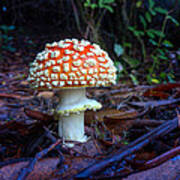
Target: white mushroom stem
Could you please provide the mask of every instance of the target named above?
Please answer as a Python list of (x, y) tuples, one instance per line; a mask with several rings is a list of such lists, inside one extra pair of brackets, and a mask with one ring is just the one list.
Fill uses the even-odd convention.
[(56, 114), (57, 114), (56, 118), (59, 122), (58, 123), (59, 129), (58, 127), (59, 135), (59, 136), (63, 138), (65, 140), (70, 140), (74, 141), (85, 142), (87, 141), (87, 137), (85, 136), (84, 129), (84, 111), (87, 109), (93, 109), (93, 110), (101, 108), (101, 104), (94, 100), (89, 99), (86, 97), (86, 93), (85, 88), (79, 88), (77, 89), (63, 89), (59, 91), (59, 96), (60, 102), (56, 110)]
[(82, 142), (86, 142), (87, 138), (84, 134), (84, 112), (80, 112), (79, 114), (73, 114), (69, 116), (62, 116), (60, 120), (58, 122), (58, 128), (59, 136), (61, 137), (65, 140), (70, 140)]

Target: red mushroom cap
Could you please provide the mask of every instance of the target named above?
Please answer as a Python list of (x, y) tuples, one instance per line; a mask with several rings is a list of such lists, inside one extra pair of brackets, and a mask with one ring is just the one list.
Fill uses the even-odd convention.
[(80, 41), (76, 39), (67, 39), (56, 42), (50, 44), (46, 44), (45, 50), (39, 53), (34, 61), (30, 67), (30, 73), (28, 79), (32, 86), (36, 88), (43, 89), (62, 88), (85, 87), (89, 87), (108, 86), (115, 83), (116, 77), (116, 69), (112, 61), (109, 57), (107, 53), (103, 50), (96, 44), (90, 44), (90, 42), (83, 40)]

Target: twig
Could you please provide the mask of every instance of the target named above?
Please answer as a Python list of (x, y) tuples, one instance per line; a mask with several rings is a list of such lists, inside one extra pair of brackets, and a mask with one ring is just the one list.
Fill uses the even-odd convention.
[(149, 169), (157, 166), (170, 159), (174, 157), (179, 154), (180, 154), (180, 146), (179, 146), (175, 148), (174, 148), (167, 152), (153, 159), (148, 161), (144, 164), (143, 165), (143, 166), (139, 168), (137, 169), (144, 170)]
[(28, 153), (29, 155), (34, 152), (34, 151), (42, 142), (46, 136), (46, 132), (44, 132), (39, 136), (37, 136), (39, 137), (34, 140), (31, 141), (33, 142), (30, 142), (28, 146), (29, 148), (28, 149)]
[(47, 153), (53, 149), (62, 142), (60, 141), (62, 140), (58, 140), (53, 144), (51, 145), (47, 148), (40, 152), (36, 154), (35, 158), (31, 161), (30, 162), (27, 166), (26, 168), (23, 168), (20, 174), (17, 179), (18, 180), (25, 180), (25, 179), (29, 174), (30, 173), (31, 173), (34, 168), (35, 165), (37, 161), (47, 154)]
[[(45, 129), (46, 135), (54, 144), (57, 140), (57, 138), (51, 134), (50, 130), (45, 126), (43, 126), (44, 131)], [(59, 159), (60, 159), (58, 163), (57, 167), (60, 167), (64, 161), (64, 157), (62, 152), (60, 151), (58, 147), (56, 147), (56, 149), (60, 157)], [(61, 145), (61, 150), (63, 150), (63, 148)]]
[(76, 22), (77, 28), (80, 33), (81, 35), (82, 33), (81, 27), (80, 20), (77, 8), (75, 3), (74, 0), (71, 0), (72, 7), (74, 12), (74, 17)]
[[(151, 160), (146, 162), (146, 163), (141, 166), (137, 168), (139, 170), (132, 170), (130, 169), (128, 173), (127, 171), (127, 167), (122, 167), (120, 171), (112, 175), (107, 176), (101, 175), (103, 176), (96, 176), (95, 180), (96, 178), (97, 180), (104, 179), (122, 179), (120, 178), (125, 177), (131, 174), (137, 173), (144, 170), (150, 169), (157, 166), (170, 159), (174, 157), (180, 153), (180, 146), (179, 146), (175, 148), (155, 158)], [(133, 166), (137, 167), (137, 164), (133, 164)], [(180, 179), (175, 179), (178, 180)]]
[(56, 137), (52, 135), (49, 129), (45, 126), (43, 126), (44, 131), (45, 129), (46, 135), (52, 142), (53, 143), (55, 143), (57, 141)]
[(151, 120), (143, 119), (141, 120), (139, 119), (134, 121), (133, 120), (132, 125), (133, 125), (137, 127), (152, 126), (156, 126), (160, 125), (166, 121), (164, 120), (153, 120), (155, 119)]
[(110, 90), (107, 92), (102, 93), (98, 96), (97, 97), (97, 98), (101, 98), (105, 96), (116, 95), (114, 94), (123, 93), (128, 93), (133, 92), (133, 91), (137, 93), (137, 92), (141, 92), (147, 90), (145, 91), (150, 90), (148, 89), (155, 87), (153, 86), (147, 86), (141, 85), (140, 87), (140, 85), (136, 87), (133, 87), (129, 88), (125, 87), (123, 85), (118, 88), (120, 89), (116, 89)]
[(112, 163), (121, 161), (122, 159), (131, 154), (136, 152), (151, 142), (152, 140), (168, 133), (176, 128), (177, 128), (177, 118), (174, 119), (169, 121), (156, 128), (150, 132), (143, 136), (139, 138), (127, 146), (128, 149), (120, 149), (117, 153), (99, 161), (88, 167), (87, 168), (76, 175), (75, 178), (87, 178), (92, 175), (98, 172), (111, 165)]
[(127, 104), (140, 107), (148, 107), (153, 108), (161, 106), (169, 105), (175, 103), (180, 102), (180, 98), (178, 98), (176, 99), (165, 100), (155, 101), (141, 102), (132, 102)]

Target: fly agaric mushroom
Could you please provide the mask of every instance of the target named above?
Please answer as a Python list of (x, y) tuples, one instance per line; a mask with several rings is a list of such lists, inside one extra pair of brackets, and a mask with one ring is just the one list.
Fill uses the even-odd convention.
[(59, 104), (55, 110), (55, 117), (58, 121), (58, 128), (59, 136), (66, 140), (85, 142), (87, 141), (84, 131), (84, 111), (88, 110), (96, 110), (101, 108), (103, 106), (95, 100), (87, 99), (85, 87), (94, 87), (107, 86), (115, 84), (116, 76), (116, 69), (112, 61), (109, 57), (107, 53), (103, 50), (96, 44), (90, 44), (90, 42), (85, 40), (80, 41), (76, 39), (66, 39), (50, 44), (46, 44), (45, 50), (37, 54), (37, 56), (34, 61), (31, 65), (30, 69), (30, 73), (28, 79), (32, 86), (41, 90), (46, 89), (54, 89), (58, 90), (59, 100)]

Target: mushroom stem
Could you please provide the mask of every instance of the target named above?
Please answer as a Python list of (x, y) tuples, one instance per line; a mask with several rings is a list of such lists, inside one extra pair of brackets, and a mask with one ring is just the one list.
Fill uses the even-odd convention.
[(58, 128), (59, 136), (66, 140), (70, 140), (82, 142), (86, 142), (87, 138), (84, 134), (84, 112), (80, 112), (79, 114), (72, 114), (69, 116), (62, 116), (60, 120), (58, 122)]
[(80, 88), (76, 89), (64, 89), (59, 91), (59, 96), (60, 102), (58, 106), (57, 107), (55, 114), (55, 118), (59, 121), (58, 123), (59, 129), (58, 127), (59, 132), (59, 136), (63, 138), (65, 140), (69, 140), (82, 142), (86, 142), (87, 138), (84, 134), (84, 111), (88, 109), (92, 109), (94, 110), (99, 109), (101, 108), (101, 104), (94, 100), (88, 99), (86, 96), (86, 92), (85, 88)]

